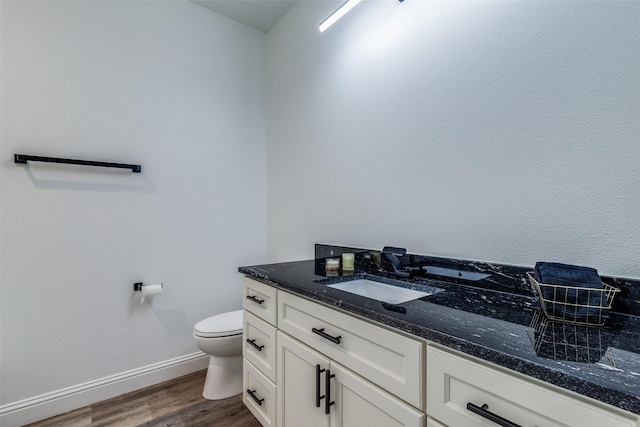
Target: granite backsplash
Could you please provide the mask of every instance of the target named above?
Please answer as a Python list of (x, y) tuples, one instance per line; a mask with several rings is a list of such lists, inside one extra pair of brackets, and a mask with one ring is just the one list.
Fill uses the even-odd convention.
[[(533, 293), (525, 273), (533, 270), (533, 266), (521, 266), (460, 259), (436, 257), (425, 255), (408, 253), (398, 257), (403, 267), (412, 270), (416, 277), (427, 277), (419, 267), (428, 266), (490, 274), (486, 279), (474, 282), (448, 277), (445, 280), (461, 285), (518, 295), (533, 297)], [(374, 273), (384, 276), (393, 277), (392, 268), (384, 258), (380, 259), (380, 249), (369, 249), (326, 244), (315, 244), (316, 275), (326, 276), (325, 267), (326, 258), (339, 258), (344, 253), (355, 253), (355, 260), (356, 272), (363, 272)], [(602, 281), (621, 290), (615, 298), (612, 312), (628, 315), (640, 316), (640, 280), (619, 277), (601, 276)]]

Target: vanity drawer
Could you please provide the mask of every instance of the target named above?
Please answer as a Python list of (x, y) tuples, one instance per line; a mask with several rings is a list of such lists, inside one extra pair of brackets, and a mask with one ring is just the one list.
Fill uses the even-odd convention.
[(278, 328), (322, 353), (418, 408), (424, 409), (424, 394), (422, 380), (424, 376), (424, 343), (410, 338), (340, 312), (336, 310), (282, 291), (278, 291)]
[(427, 420), (427, 422), (426, 426), (429, 427), (446, 427), (446, 426), (429, 417)]
[(273, 382), (276, 382), (276, 328), (247, 311), (244, 311), (243, 341), (243, 356), (248, 360)]
[(247, 359), (243, 359), (243, 402), (264, 427), (276, 426), (276, 386), (254, 366)]
[(243, 278), (243, 308), (259, 317), (272, 325), (276, 325), (277, 298), (276, 300), (277, 291), (276, 288), (246, 277)]
[[(427, 414), (450, 426), (478, 426), (497, 425), (486, 420), (486, 411), (490, 412), (523, 427), (535, 426), (540, 427), (552, 426), (599, 427), (637, 427), (637, 420), (606, 409), (599, 405), (576, 398), (527, 380), (433, 347), (427, 346)], [(482, 412), (485, 416), (477, 414), (473, 410)]]

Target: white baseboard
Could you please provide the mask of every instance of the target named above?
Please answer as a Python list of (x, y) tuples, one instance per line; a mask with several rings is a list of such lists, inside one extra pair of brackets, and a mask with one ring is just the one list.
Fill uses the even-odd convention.
[(5, 427), (16, 427), (44, 419), (76, 409), (116, 396), (136, 390), (207, 368), (210, 357), (201, 351), (183, 356), (102, 378), (74, 386), (4, 405), (0, 407), (0, 426)]

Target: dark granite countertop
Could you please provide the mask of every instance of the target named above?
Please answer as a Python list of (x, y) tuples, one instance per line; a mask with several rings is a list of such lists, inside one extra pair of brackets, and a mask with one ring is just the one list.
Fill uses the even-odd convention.
[[(337, 277), (325, 277), (323, 252), (328, 246), (316, 246), (316, 260), (241, 267), (239, 272), (275, 287), (316, 300), (479, 358), (640, 415), (640, 317), (622, 312), (612, 312), (605, 325), (601, 327), (569, 324), (549, 321), (542, 314), (526, 283), (524, 273), (526, 268), (483, 263), (423, 257), (417, 262), (431, 265), (448, 263), (466, 271), (479, 271), (490, 275), (485, 279), (473, 282), (436, 276), (415, 277), (401, 281), (403, 286), (419, 290), (426, 286), (442, 288), (444, 292), (393, 306), (375, 300), (327, 287), (328, 282), (345, 280), (341, 271)], [(368, 273), (387, 278), (392, 282), (395, 278), (373, 264), (356, 252), (356, 274)], [(615, 284), (637, 287), (638, 282), (618, 279)], [(416, 263), (415, 258), (407, 259), (402, 264)], [(332, 246), (331, 255), (337, 255)]]

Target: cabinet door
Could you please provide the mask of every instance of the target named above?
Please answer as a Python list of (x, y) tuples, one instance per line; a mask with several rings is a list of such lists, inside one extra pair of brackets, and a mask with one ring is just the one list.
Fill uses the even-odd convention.
[(374, 426), (395, 427), (424, 427), (425, 414), (419, 411), (390, 394), (336, 363), (331, 362), (331, 374), (335, 376), (330, 379), (330, 388), (336, 392), (330, 394), (335, 397), (335, 405), (331, 407), (331, 427), (370, 427)]
[(278, 331), (277, 336), (277, 389), (278, 401), (276, 418), (278, 427), (329, 427), (330, 419), (329, 415), (325, 414), (324, 400), (317, 406), (317, 397), (326, 390), (325, 371), (321, 372), (316, 371), (318, 365), (323, 369), (329, 369), (329, 360), (315, 351), (282, 333)]

